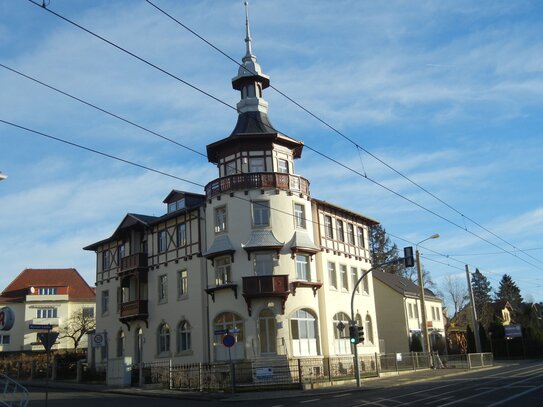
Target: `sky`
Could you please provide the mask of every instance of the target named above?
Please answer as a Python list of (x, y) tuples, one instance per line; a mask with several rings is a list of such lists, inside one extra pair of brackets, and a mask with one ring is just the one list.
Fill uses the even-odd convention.
[[(495, 292), (503, 275), (510, 274), (526, 301), (543, 301), (543, 44), (543, 3), (536, 1), (398, 1), (250, 0), (249, 9), (253, 51), (275, 89), (264, 90), (273, 127), (307, 145), (294, 170), (311, 182), (311, 195), (379, 220), (399, 248), (415, 245), (437, 232), (441, 237), (420, 243), (423, 265), (444, 293), (448, 278), (466, 284), (465, 265), (486, 275)], [(76, 268), (91, 286), (95, 282), (96, 255), (81, 248), (111, 235), (127, 212), (159, 216), (167, 212), (163, 200), (173, 188), (203, 194), (203, 186), (219, 176), (217, 169), (204, 157), (206, 145), (228, 136), (236, 123), (239, 94), (231, 88), (238, 66), (224, 54), (240, 62), (245, 52), (245, 12), (242, 0), (200, 1), (151, 0), (180, 23), (176, 23), (147, 1), (47, 0), (45, 9), (27, 0), (0, 0), (0, 171), (9, 177), (0, 182), (0, 288), (4, 288), (25, 268)], [(20, 75), (29, 77), (141, 126), (137, 127)], [(101, 155), (97, 151), (173, 176), (168, 176)], [(105, 39), (98, 38), (61, 18), (68, 19)], [(183, 24), (212, 44), (215, 49), (179, 24)], [(174, 141), (170, 142), (145, 131), (142, 127)], [(87, 150), (61, 142), (57, 139), (84, 146)]]

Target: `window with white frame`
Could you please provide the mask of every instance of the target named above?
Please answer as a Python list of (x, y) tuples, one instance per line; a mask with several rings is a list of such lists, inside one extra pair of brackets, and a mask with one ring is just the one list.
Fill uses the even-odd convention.
[(159, 355), (163, 355), (170, 352), (170, 337), (171, 333), (168, 325), (169, 324), (163, 323), (159, 326), (158, 333), (158, 351)]
[(331, 288), (337, 289), (337, 282), (336, 267), (335, 263), (331, 262), (328, 262), (329, 282), (330, 289)]
[(265, 161), (263, 157), (253, 157), (249, 159), (249, 172), (255, 173), (260, 172), (264, 172), (265, 170)]
[(331, 216), (327, 215), (325, 215), (324, 218), (324, 225), (325, 237), (329, 239), (333, 239), (333, 229), (332, 220)]
[(283, 159), (279, 159), (277, 160), (278, 164), (278, 172), (281, 173), (289, 173), (288, 162), (287, 160)]
[(416, 303), (414, 306), (414, 310), (415, 318), (418, 319), (419, 317), (419, 311), (418, 306)]
[(103, 290), (101, 294), (101, 314), (103, 315), (107, 315), (109, 311), (109, 290)]
[(362, 282), (362, 288), (363, 294), (368, 295), (369, 293), (369, 279), (367, 274), (363, 279)]
[(181, 321), (178, 326), (177, 333), (177, 351), (178, 353), (190, 351), (191, 349), (191, 335), (190, 326), (187, 321)]
[(187, 232), (186, 223), (182, 223), (178, 225), (177, 236), (177, 242), (179, 247), (185, 246), (187, 243)]
[(158, 252), (161, 253), (165, 252), (167, 248), (167, 234), (166, 230), (160, 230), (158, 233)]
[(215, 259), (214, 264), (215, 262), (215, 285), (223, 285), (227, 284), (231, 282), (231, 261), (229, 256), (226, 256)]
[(39, 288), (38, 289), (38, 295), (56, 295), (57, 293), (57, 288), (53, 287), (41, 287)]
[[(351, 267), (351, 274), (353, 290), (356, 285), (358, 281), (358, 271), (356, 267)], [(356, 292), (360, 292), (360, 286), (357, 286), (356, 291)]]
[(296, 254), (296, 278), (300, 280), (311, 281), (309, 255), (303, 254)]
[(256, 227), (265, 227), (270, 225), (270, 208), (269, 201), (260, 200), (252, 202), (253, 224)]
[(436, 316), (435, 307), (431, 307), (432, 315), (432, 320), (436, 320)]
[(342, 242), (345, 241), (343, 221), (339, 220), (336, 220), (337, 232), (337, 239)]
[(342, 286), (341, 287), (343, 291), (348, 291), (348, 279), (347, 266), (345, 265), (340, 265), (340, 270), (341, 284)]
[(167, 301), (167, 289), (168, 285), (167, 276), (166, 274), (158, 276), (158, 299), (159, 303), (166, 303)]
[(215, 208), (214, 214), (215, 222), (215, 233), (218, 233), (225, 232), (227, 228), (227, 215), (226, 208), (227, 207), (223, 206), (221, 207)]
[(352, 245), (356, 244), (355, 243), (355, 238), (354, 227), (352, 223), (348, 223), (347, 226), (347, 235), (348, 243)]
[(188, 271), (186, 270), (182, 270), (178, 271), (178, 298), (180, 298), (184, 297), (188, 295)]
[(10, 343), (10, 335), (0, 335), (0, 344), (3, 345), (9, 345)]
[(234, 175), (237, 173), (236, 166), (236, 161), (234, 160), (232, 160), (225, 163), (225, 175), (227, 176)]
[(254, 256), (254, 266), (255, 274), (258, 276), (273, 275), (274, 259), (272, 253), (256, 253)]
[(39, 319), (52, 318), (57, 318), (58, 314), (58, 313), (56, 308), (38, 308), (36, 313), (36, 317)]
[(413, 304), (409, 303), (408, 306), (408, 312), (409, 318), (413, 318), (414, 317), (413, 310)]
[(306, 227), (305, 205), (297, 203), (295, 203), (294, 206), (294, 211), (295, 225), (297, 228), (301, 228), (305, 229)]
[(440, 308), (438, 307), (436, 307), (436, 316), (438, 321), (442, 320), (441, 319), (441, 315)]

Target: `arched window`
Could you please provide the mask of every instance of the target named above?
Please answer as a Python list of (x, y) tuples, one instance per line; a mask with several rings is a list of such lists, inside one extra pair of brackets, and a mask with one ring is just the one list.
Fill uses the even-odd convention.
[(368, 314), (365, 319), (364, 331), (365, 337), (365, 343), (369, 344), (373, 344), (374, 342), (373, 329), (371, 316)]
[[(349, 323), (350, 319), (347, 314), (343, 312), (339, 312), (334, 315), (333, 319), (334, 341), (334, 349), (336, 354), (351, 354), (351, 348), (349, 334)], [(342, 329), (338, 328), (342, 327)]]
[(291, 317), (291, 324), (290, 322), (291, 329), (293, 352), (293, 356), (314, 356), (318, 355), (317, 336), (317, 323), (316, 318), (312, 312), (308, 309), (302, 309), (293, 313)]
[(223, 334), (216, 334), (214, 339), (215, 347), (215, 360), (228, 360), (230, 356), (233, 359), (242, 359), (245, 357), (244, 332), (244, 323), (242, 317), (234, 313), (226, 312), (218, 315), (214, 320), (214, 329), (215, 331), (231, 333), (236, 339), (235, 345), (230, 348), (230, 352), (222, 343)]
[(177, 331), (177, 352), (182, 353), (180, 352), (185, 352), (191, 350), (191, 337), (190, 326), (187, 321), (181, 321), (178, 326)]
[(170, 328), (167, 323), (163, 323), (159, 326), (158, 333), (158, 351), (159, 355), (162, 354), (169, 353), (170, 351)]
[(120, 357), (124, 356), (125, 348), (125, 336), (124, 331), (120, 330), (117, 335), (116, 346), (116, 357)]

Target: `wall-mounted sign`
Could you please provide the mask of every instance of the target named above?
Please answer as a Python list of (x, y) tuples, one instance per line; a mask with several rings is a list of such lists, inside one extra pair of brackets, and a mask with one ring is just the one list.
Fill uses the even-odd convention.
[(10, 308), (8, 307), (4, 307), (0, 309), (0, 330), (2, 331), (6, 331), (10, 330), (13, 326), (15, 321), (15, 316), (14, 311)]
[(92, 347), (102, 347), (106, 345), (106, 336), (105, 332), (103, 333), (96, 333), (92, 335), (92, 340), (91, 338), (92, 343)]

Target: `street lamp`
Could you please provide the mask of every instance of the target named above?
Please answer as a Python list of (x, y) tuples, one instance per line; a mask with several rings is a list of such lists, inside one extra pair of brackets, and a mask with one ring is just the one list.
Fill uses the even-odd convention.
[(423, 343), (423, 351), (430, 352), (430, 342), (428, 332), (426, 313), (425, 302), (425, 296), (422, 269), (420, 261), (420, 254), (418, 248), (419, 245), (424, 242), (431, 239), (436, 239), (441, 236), (438, 234), (434, 234), (429, 237), (421, 241), (416, 244), (416, 258), (418, 278), (420, 294), (421, 310), (422, 319), (423, 325), (422, 330), (424, 338)]
[(1, 172), (0, 173), (0, 181), (3, 180), (7, 179), (9, 177)]

